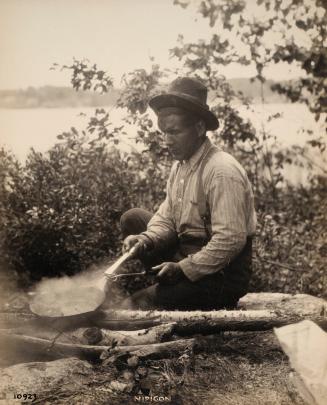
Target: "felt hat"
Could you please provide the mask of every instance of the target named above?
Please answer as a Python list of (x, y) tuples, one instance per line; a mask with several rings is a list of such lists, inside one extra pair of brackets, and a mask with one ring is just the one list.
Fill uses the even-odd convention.
[(169, 87), (167, 92), (155, 96), (149, 100), (149, 105), (157, 114), (162, 108), (171, 107), (178, 107), (194, 113), (200, 116), (205, 121), (207, 130), (215, 130), (220, 126), (217, 118), (209, 108), (207, 104), (207, 88), (201, 82), (196, 79), (187, 77), (181, 77), (174, 80)]

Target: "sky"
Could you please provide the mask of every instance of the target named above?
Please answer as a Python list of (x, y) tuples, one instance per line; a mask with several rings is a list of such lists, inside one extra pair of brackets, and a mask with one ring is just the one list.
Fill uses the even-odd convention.
[[(47, 85), (58, 86), (70, 86), (70, 71), (49, 70), (53, 63), (70, 65), (74, 59), (86, 58), (108, 72), (114, 79), (114, 84), (119, 87), (122, 75), (138, 68), (150, 69), (151, 63), (150, 56), (162, 67), (175, 68), (179, 66), (177, 59), (169, 59), (169, 49), (176, 46), (178, 35), (182, 34), (186, 42), (210, 38), (213, 32), (217, 33), (219, 27), (210, 28), (208, 22), (195, 12), (194, 6), (184, 9), (173, 4), (173, 0), (0, 0), (0, 89), (15, 89)], [(85, 122), (81, 122), (80, 109), (10, 109), (0, 109), (0, 144), (13, 151), (20, 161), (24, 161), (31, 146), (42, 153), (56, 142), (58, 134), (72, 126), (85, 128)], [(279, 135), (284, 134), (287, 125), (287, 138), (291, 139), (289, 132), (296, 134), (296, 128), (303, 126), (299, 119), (306, 119), (307, 115), (298, 111), (297, 106), (289, 106), (289, 110), (275, 131)], [(254, 68), (235, 65), (221, 68), (221, 72), (228, 78), (239, 77), (250, 77), (255, 75)], [(298, 72), (287, 65), (276, 67), (266, 76), (279, 80), (296, 76)], [(257, 115), (251, 118), (253, 123), (260, 123), (264, 115), (260, 110)], [(256, 0), (247, 0), (248, 10), (254, 10), (252, 4), (256, 5)], [(285, 112), (285, 105), (274, 107)], [(278, 41), (277, 37), (270, 36), (273, 42)]]
[[(156, 62), (163, 67), (175, 68), (178, 63), (175, 59), (169, 60), (168, 50), (176, 45), (178, 34), (183, 34), (186, 41), (191, 40), (205, 39), (210, 37), (210, 29), (208, 23), (191, 7), (184, 9), (173, 4), (172, 0), (0, 0), (0, 89), (8, 89), (34, 87), (45, 85), (69, 86), (69, 72), (49, 70), (53, 63), (70, 64), (74, 57), (78, 59), (86, 58), (111, 74), (119, 87), (121, 75), (138, 68), (149, 68), (151, 64), (150, 57), (154, 57)], [(251, 77), (254, 72), (252, 68), (235, 65), (227, 68), (222, 68), (222, 73), (229, 77)], [(285, 75), (285, 67), (274, 70), (275, 79)]]

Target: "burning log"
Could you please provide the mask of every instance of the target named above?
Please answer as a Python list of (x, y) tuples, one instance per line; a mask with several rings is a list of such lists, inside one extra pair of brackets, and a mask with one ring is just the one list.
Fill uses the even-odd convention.
[[(122, 346), (113, 348), (103, 352), (101, 356), (101, 360), (105, 360), (105, 364), (109, 363), (114, 362), (118, 359), (124, 357), (132, 356), (136, 356), (140, 359), (159, 359), (179, 356), (187, 350), (194, 351), (196, 343), (199, 343), (199, 339), (195, 338), (190, 338), (188, 339), (182, 339), (169, 342), (160, 343), (144, 345)], [(209, 337), (205, 337), (202, 346), (203, 351), (208, 345)]]
[(28, 326), (12, 329), (3, 330), (7, 333), (10, 333), (16, 335), (21, 335), (30, 336), (51, 341), (55, 340), (60, 343), (68, 343), (88, 345), (110, 346), (115, 345), (137, 345), (157, 343), (167, 340), (172, 336), (175, 324), (171, 323), (168, 323), (150, 328), (133, 331), (113, 331), (101, 329), (96, 327), (86, 328), (79, 328), (75, 330), (62, 332), (52, 328), (37, 328), (34, 326)]
[(54, 330), (38, 329), (28, 328), (30, 329), (0, 330), (0, 346), (5, 350), (17, 354), (31, 353), (51, 358), (57, 358), (71, 356), (75, 356), (82, 359), (94, 360), (98, 359), (103, 352), (114, 346), (124, 345), (128, 347), (131, 345), (138, 346), (144, 346), (168, 339), (172, 334), (174, 324), (165, 324), (153, 328), (136, 331), (118, 331), (120, 332), (102, 330), (97, 328), (79, 329), (69, 333), (58, 332)]
[(281, 352), (280, 347), (275, 337), (270, 332), (250, 332), (230, 333), (219, 335), (199, 336), (187, 339), (180, 339), (172, 341), (160, 343), (144, 344), (119, 346), (70, 344), (58, 342), (54, 340), (43, 339), (24, 335), (11, 334), (5, 331), (0, 331), (0, 346), (6, 350), (23, 355), (33, 353), (35, 357), (48, 358), (58, 358), (75, 356), (81, 359), (93, 360), (106, 359), (106, 362), (113, 362), (122, 357), (136, 356), (141, 359), (159, 359), (179, 356), (188, 351), (199, 353), (204, 351), (209, 352), (215, 352), (225, 354), (231, 354), (239, 353), (258, 356), (267, 356), (267, 352), (274, 356), (276, 351)]
[(220, 353), (225, 355), (230, 354), (237, 354), (241, 353), (246, 356), (261, 358), (269, 356), (276, 359), (276, 353), (282, 356), (282, 351), (278, 342), (271, 332), (244, 332), (236, 333), (232, 332), (225, 335), (217, 335), (201, 336), (185, 339), (179, 339), (174, 341), (145, 345), (117, 346), (102, 353), (101, 357), (106, 363), (113, 363), (119, 359), (131, 357), (132, 356), (141, 359), (159, 359), (179, 356), (190, 351), (195, 354), (203, 352), (211, 353), (214, 352)]
[(169, 339), (172, 336), (175, 324), (173, 323), (167, 323), (169, 324), (164, 324), (150, 328), (133, 331), (112, 331), (96, 328), (89, 328), (84, 331), (83, 336), (87, 341), (88, 344), (98, 344), (106, 346), (111, 346), (115, 343), (117, 346), (130, 345), (144, 345), (162, 342)]

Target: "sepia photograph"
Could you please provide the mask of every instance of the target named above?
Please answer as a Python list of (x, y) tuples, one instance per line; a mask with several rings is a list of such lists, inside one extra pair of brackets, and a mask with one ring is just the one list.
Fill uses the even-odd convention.
[(327, 23), (327, 1), (321, 0), (0, 0), (0, 405), (32, 404), (51, 405), (128, 405), (154, 403), (176, 405), (327, 405)]

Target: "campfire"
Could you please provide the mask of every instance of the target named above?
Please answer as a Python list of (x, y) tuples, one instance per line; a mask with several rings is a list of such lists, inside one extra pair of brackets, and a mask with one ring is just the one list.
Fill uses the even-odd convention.
[[(305, 318), (309, 318), (325, 328), (327, 327), (326, 304), (324, 300), (306, 295), (275, 294), (271, 293), (249, 294), (241, 299), (238, 310), (200, 311), (139, 311), (98, 308), (104, 299), (96, 286), (85, 285), (85, 280), (62, 279), (52, 283), (46, 282), (41, 285), (29, 296), (27, 304), (18, 311), (14, 311), (8, 306), (7, 311), (0, 314), (1, 329), (0, 334), (1, 356), (6, 359), (8, 365), (34, 361), (40, 362), (59, 361), (70, 362), (72, 358), (90, 365), (89, 371), (95, 366), (116, 368), (116, 373), (111, 379), (107, 388), (113, 392), (142, 393), (151, 391), (142, 389), (150, 371), (146, 361), (172, 358), (188, 360), (198, 353), (221, 353), (228, 354), (248, 350), (249, 342), (260, 332), (297, 322)], [(269, 337), (270, 350), (281, 350), (276, 340)]]

